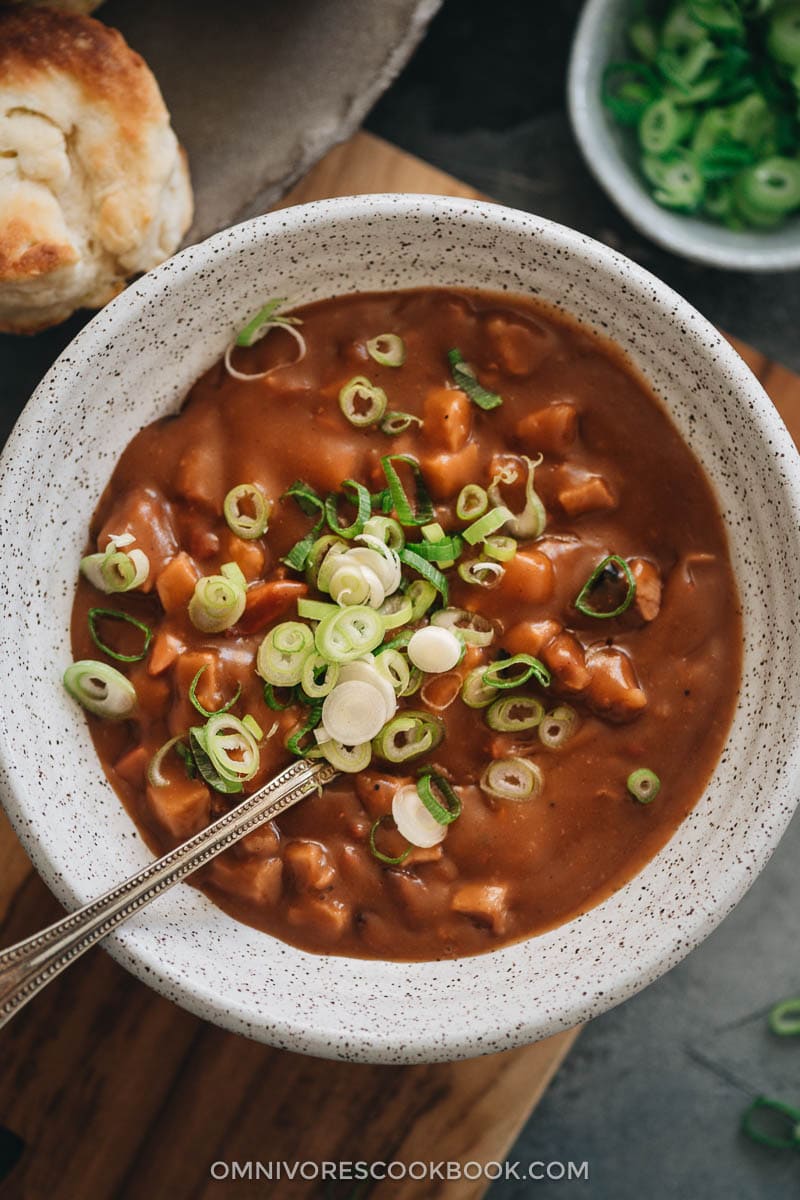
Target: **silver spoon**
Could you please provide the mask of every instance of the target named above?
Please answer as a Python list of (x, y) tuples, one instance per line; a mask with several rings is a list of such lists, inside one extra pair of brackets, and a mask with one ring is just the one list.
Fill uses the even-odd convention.
[(35, 995), (70, 964), (136, 912), (260, 825), (276, 817), (333, 779), (339, 773), (329, 764), (302, 759), (292, 764), (260, 789), (198, 834), (99, 898), (42, 931), (0, 953), (0, 1028), (4, 1025)]

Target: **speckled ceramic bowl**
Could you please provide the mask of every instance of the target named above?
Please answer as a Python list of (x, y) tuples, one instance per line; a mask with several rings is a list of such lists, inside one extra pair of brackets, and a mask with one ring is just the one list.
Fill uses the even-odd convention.
[(587, 164), (602, 187), (635, 227), (660, 246), (685, 258), (719, 268), (740, 271), (782, 271), (800, 268), (800, 215), (795, 215), (778, 229), (734, 231), (701, 216), (689, 216), (667, 210), (652, 199), (639, 171), (635, 131), (618, 126), (600, 101), (603, 72), (608, 63), (624, 61), (632, 57), (624, 34), (637, 0), (586, 0), (573, 42), (568, 74), (568, 99), (572, 127)]
[(61, 900), (70, 907), (85, 902), (147, 862), (148, 854), (96, 761), (82, 714), (61, 690), (60, 675), (70, 659), (67, 631), (77, 565), (90, 515), (123, 446), (141, 426), (176, 408), (195, 377), (217, 358), (246, 315), (276, 293), (300, 302), (347, 291), (431, 285), (475, 285), (539, 295), (618, 341), (649, 378), (710, 474), (726, 516), (745, 610), (746, 647), (743, 691), (731, 735), (709, 789), (669, 844), (632, 882), (590, 913), (552, 932), (484, 956), (437, 963), (403, 964), (312, 956), (234, 922), (196, 891), (181, 885), (132, 920), (108, 942), (111, 953), (142, 979), (201, 1016), (241, 1033), (293, 1050), (368, 1061), (411, 1062), (452, 1058), (505, 1049), (574, 1025), (614, 1005), (659, 976), (706, 936), (742, 896), (768, 859), (792, 813), (798, 788), (797, 681), (800, 677), (800, 467), (790, 438), (754, 377), (714, 329), (666, 286), (605, 246), (539, 218), (492, 205), (443, 198), (389, 195), (326, 201), (259, 218), (187, 250), (131, 286), (80, 333), (40, 386), (16, 428), (2, 459), (0, 502), (4, 620), (0, 626), (0, 763), (6, 808), (36, 865)]

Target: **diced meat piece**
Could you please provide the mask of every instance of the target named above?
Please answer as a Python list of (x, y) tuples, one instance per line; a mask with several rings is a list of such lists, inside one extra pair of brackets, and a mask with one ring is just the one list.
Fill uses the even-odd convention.
[(223, 893), (260, 907), (275, 907), (280, 900), (282, 889), (282, 863), (280, 858), (262, 858), (254, 857), (244, 860), (233, 855), (224, 854), (215, 860), (208, 869), (209, 881)]
[(172, 506), (159, 490), (152, 488), (139, 488), (125, 493), (114, 506), (100, 531), (97, 541), (98, 551), (106, 551), (111, 536), (131, 534), (136, 541), (123, 549), (127, 551), (136, 548), (144, 552), (150, 562), (150, 571), (147, 580), (139, 587), (142, 592), (150, 591), (163, 567), (178, 551)]
[(273, 822), (267, 822), (244, 836), (234, 847), (234, 852), (240, 857), (260, 856), (265, 857), (274, 857), (278, 852), (280, 844), (279, 834)]
[(205, 512), (220, 515), (227, 490), (224, 477), (225, 459), (222, 443), (221, 413), (209, 409), (204, 413), (191, 442), (184, 450), (178, 462), (175, 477), (175, 488), (180, 496)]
[(587, 665), (591, 678), (586, 696), (589, 706), (599, 714), (621, 722), (633, 719), (646, 707), (647, 697), (639, 684), (633, 664), (625, 653), (615, 647), (598, 647), (590, 650), (587, 656)]
[(551, 560), (535, 548), (519, 552), (505, 565), (505, 570), (497, 589), (509, 598), (525, 601), (531, 604), (541, 604), (549, 600), (552, 595), (554, 586), (554, 572)]
[(578, 424), (578, 414), (574, 404), (568, 401), (554, 402), (546, 407), (530, 413), (519, 422), (516, 428), (516, 435), (524, 451), (532, 456), (540, 453), (557, 457), (564, 457), (572, 446), (577, 436)]
[(472, 403), (462, 390), (452, 388), (436, 388), (427, 393), (425, 400), (423, 417), (426, 442), (438, 448), (451, 452), (462, 450), (469, 440), (472, 427)]
[(424, 479), (434, 500), (448, 500), (455, 496), (467, 483), (475, 482), (478, 476), (479, 452), (478, 445), (474, 442), (470, 442), (461, 450), (453, 453), (447, 452), (420, 457), (420, 464)]
[(451, 906), (453, 910), (471, 918), (479, 924), (487, 926), (494, 933), (500, 935), (506, 931), (508, 920), (507, 887), (504, 885), (492, 884), (466, 883), (457, 888), (453, 895)]
[(531, 323), (512, 319), (499, 315), (492, 315), (485, 319), (483, 326), (489, 340), (493, 365), (514, 376), (523, 377), (532, 373), (543, 361), (551, 349), (551, 339), (546, 333)]
[(602, 476), (590, 475), (582, 479), (572, 480), (561, 487), (558, 493), (558, 502), (569, 517), (577, 517), (591, 511), (612, 510), (617, 506), (617, 499), (609, 484)]
[(247, 590), (245, 609), (236, 626), (236, 632), (243, 634), (250, 634), (259, 632), (276, 621), (289, 610), (294, 610), (298, 599), (308, 594), (308, 587), (304, 582), (288, 580), (275, 580), (251, 587)]
[(648, 560), (640, 558), (631, 559), (629, 565), (636, 584), (636, 592), (633, 604), (634, 609), (642, 619), (649, 622), (657, 618), (661, 605), (662, 583), (658, 568)]
[(183, 647), (181, 640), (174, 634), (161, 629), (154, 636), (149, 652), (147, 662), (147, 670), (150, 675), (156, 676), (162, 673), (175, 662)]
[(400, 777), (383, 774), (373, 770), (366, 770), (358, 773), (354, 778), (355, 792), (370, 817), (374, 820), (382, 815), (391, 811), (392, 802), (395, 792), (401, 787), (414, 781), (412, 777)]
[(194, 523), (186, 536), (186, 542), (192, 557), (200, 561), (205, 561), (218, 555), (220, 546), (219, 536), (212, 530)]
[(562, 628), (560, 624), (552, 619), (542, 621), (526, 621), (516, 624), (503, 636), (502, 641), (503, 648), (513, 655), (523, 653), (538, 657), (544, 647), (558, 635)]
[(350, 906), (341, 901), (328, 896), (324, 897), (305, 896), (301, 901), (289, 907), (287, 911), (287, 920), (295, 926), (306, 926), (322, 942), (333, 942), (339, 939), (351, 923), (352, 917)]
[(264, 547), (259, 540), (245, 540), (226, 530), (220, 540), (220, 548), (223, 561), (233, 561), (239, 566), (247, 581), (254, 581), (262, 577), (264, 573), (265, 559)]
[(447, 914), (449, 903), (449, 885), (438, 880), (424, 879), (414, 871), (399, 870), (390, 870), (385, 873), (385, 885), (392, 893), (403, 910), (403, 914), (412, 926), (420, 927), (431, 926)]
[(162, 606), (168, 614), (185, 610), (193, 594), (200, 572), (195, 562), (185, 551), (181, 551), (158, 573), (156, 587)]
[(294, 840), (285, 845), (283, 853), (284, 863), (290, 879), (296, 889), (300, 891), (322, 891), (332, 886), (336, 878), (336, 872), (323, 845), (313, 841), (303, 840)]
[(150, 756), (144, 746), (138, 745), (128, 751), (114, 763), (114, 769), (117, 775), (132, 786), (139, 788), (143, 786)]
[(157, 787), (148, 784), (147, 795), (149, 809), (156, 822), (177, 841), (183, 841), (204, 829), (209, 824), (211, 816), (211, 798), (209, 788), (199, 779), (172, 780), (167, 786)]
[(591, 676), (587, 668), (583, 646), (573, 634), (563, 629), (541, 650), (540, 657), (562, 688), (570, 692), (577, 693), (584, 691), (590, 684)]

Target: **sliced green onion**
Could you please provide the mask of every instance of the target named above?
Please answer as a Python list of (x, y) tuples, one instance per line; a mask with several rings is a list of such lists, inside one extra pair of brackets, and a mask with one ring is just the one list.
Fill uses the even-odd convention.
[(264, 733), (261, 727), (253, 716), (249, 713), (242, 717), (242, 723), (245, 727), (253, 736), (258, 742), (264, 739)]
[(626, 783), (627, 788), (631, 795), (640, 803), (647, 804), (656, 798), (661, 788), (661, 782), (657, 774), (648, 768), (639, 768), (631, 773), (628, 777)]
[(385, 630), (383, 620), (375, 609), (365, 606), (348, 606), (327, 617), (317, 626), (314, 636), (317, 652), (327, 660), (340, 663), (350, 662), (372, 651), (383, 641)]
[(604, 70), (602, 82), (602, 102), (620, 124), (629, 125), (636, 125), (645, 109), (659, 95), (659, 84), (656, 76), (651, 68), (643, 63), (631, 62), (610, 63)]
[(437, 747), (443, 739), (444, 733), (443, 722), (428, 712), (408, 709), (400, 713), (390, 720), (373, 740), (372, 746), (376, 755), (388, 762), (401, 763), (420, 756)]
[(319, 515), (314, 525), (307, 535), (295, 544), (286, 556), (280, 560), (296, 570), (301, 571), (305, 568), (312, 550), (315, 545), (325, 520), (325, 506), (323, 501), (312, 487), (302, 480), (296, 480), (283, 494), (281, 499), (292, 497), (304, 513), (309, 516)]
[[(609, 619), (620, 615), (628, 609), (634, 600), (636, 592), (636, 581), (626, 560), (616, 555), (609, 555), (597, 565), (580, 591), (574, 603), (575, 608), (584, 615), (599, 619)], [(626, 587), (625, 595), (618, 605), (609, 611), (599, 611), (591, 607), (588, 602), (589, 597), (603, 584), (611, 584), (617, 587), (624, 579)]]
[(483, 542), (484, 553), (491, 558), (504, 563), (511, 561), (516, 555), (518, 547), (517, 541), (511, 537), (503, 535), (491, 535)]
[(705, 28), (719, 35), (739, 37), (744, 34), (744, 22), (738, 4), (721, 0), (686, 0), (687, 10), (692, 19)]
[[(394, 510), (401, 525), (426, 525), (433, 519), (433, 505), (424, 481), (418, 460), (409, 455), (391, 455), (380, 458)], [(397, 461), (407, 466), (413, 474), (415, 490), (415, 504), (413, 508), (394, 465)]]
[(769, 1027), (772, 1033), (782, 1037), (787, 1036), (800, 1036), (800, 997), (794, 997), (783, 1001), (773, 1007), (770, 1012), (768, 1018)]
[(302, 681), (304, 663), (314, 650), (314, 635), (310, 627), (299, 622), (287, 621), (276, 626), (264, 637), (257, 652), (256, 669), (261, 678), (274, 687), (292, 687)]
[[(118, 661), (131, 663), (143, 660), (149, 648), (154, 633), (147, 625), (128, 614), (122, 611), (93, 607), (88, 610), (87, 618), (90, 636), (97, 647), (110, 657)], [(130, 625), (140, 631), (144, 636), (143, 646), (139, 653), (131, 655), (121, 654), (110, 647), (101, 639), (97, 630), (97, 622), (99, 618), (120, 621)]]
[(342, 527), (339, 522), (338, 509), (339, 496), (333, 494), (329, 495), (325, 502), (325, 513), (329, 526), (338, 537), (351, 540), (363, 533), (365, 524), (371, 513), (371, 498), (368, 488), (357, 481), (349, 479), (342, 483), (343, 492), (349, 490), (355, 493), (355, 497), (349, 497), (358, 511), (355, 520), (349, 525)]
[(548, 669), (535, 657), (525, 654), (518, 654), (511, 657), (495, 661), (488, 668), (484, 668), (482, 677), (484, 684), (490, 687), (502, 689), (515, 688), (527, 682), (532, 678), (544, 689), (551, 685), (551, 675)]
[(459, 564), (457, 571), (460, 578), (467, 584), (485, 587), (491, 587), (496, 585), (504, 574), (504, 568), (498, 562), (481, 560), (469, 560)]
[(737, 176), (734, 186), (734, 194), (738, 204), (745, 205), (750, 215), (755, 211), (769, 217), (782, 217), (800, 207), (800, 163), (786, 157), (774, 156), (745, 169)]
[(423, 423), (422, 419), (417, 416), (401, 411), (388, 411), (380, 422), (380, 431), (389, 436), (397, 436), (408, 430), (412, 424), (416, 424), (421, 427)]
[(452, 378), (455, 385), (466, 394), (470, 401), (483, 410), (488, 412), (503, 404), (502, 397), (484, 388), (477, 380), (474, 369), (471, 365), (465, 362), (461, 353), (456, 347), (447, 352), (450, 365)]
[(284, 703), (276, 696), (274, 686), (269, 683), (265, 683), (263, 690), (264, 698), (265, 702), (270, 709), (274, 711), (284, 711), (297, 702), (294, 687), (283, 689), (288, 691), (288, 696)]
[(188, 614), (193, 626), (205, 633), (219, 633), (233, 626), (244, 612), (246, 600), (246, 580), (237, 565), (228, 563), (220, 567), (220, 574), (203, 577), (198, 580), (188, 606)]
[[(541, 454), (535, 461), (526, 456), (521, 456), (521, 462), (526, 465), (525, 503), (523, 509), (515, 515), (509, 514), (510, 519), (504, 522), (507, 533), (519, 539), (538, 538), (544, 532), (547, 518), (544, 506), (535, 490), (535, 471), (542, 461)], [(504, 507), (499, 484), (509, 484), (515, 482), (519, 475), (518, 461), (511, 459), (495, 475), (488, 490), (488, 497), (492, 505)]]
[(351, 548), (348, 544), (337, 539), (335, 544), (329, 548), (322, 561), (317, 572), (316, 587), (323, 592), (330, 592), (331, 584), (333, 577), (346, 560), (346, 556)]
[[(150, 761), (147, 770), (147, 782), (154, 787), (161, 787), (168, 786), (170, 782), (161, 769), (164, 762), (169, 753), (178, 743), (182, 743), (183, 735), (178, 735), (171, 738), (161, 746)], [(185, 757), (179, 755), (185, 763)], [(185, 752), (187, 747), (183, 746)]]
[(398, 553), (402, 563), (416, 571), (439, 592), (445, 605), (447, 605), (449, 596), (447, 580), (443, 573), (432, 564), (409, 548), (406, 547)]
[[(753, 1141), (774, 1149), (800, 1149), (800, 1110), (780, 1101), (758, 1096), (743, 1114), (741, 1125), (742, 1132)], [(766, 1123), (763, 1118), (764, 1113), (771, 1114)]]
[(407, 588), (406, 594), (412, 602), (412, 612), (408, 622), (413, 623), (419, 621), (430, 608), (436, 599), (438, 591), (434, 584), (425, 579), (419, 579), (413, 581)]
[(329, 694), (337, 683), (340, 672), (340, 667), (338, 663), (332, 663), (315, 652), (308, 655), (303, 664), (302, 673), (300, 682), (304, 693), (312, 700), (324, 698)]
[(539, 726), (545, 714), (544, 706), (538, 699), (527, 696), (505, 697), (493, 702), (486, 711), (486, 721), (490, 728), (503, 732), (519, 732), (533, 729)]
[(483, 678), (485, 667), (479, 666), (470, 671), (466, 676), (462, 685), (461, 698), (468, 707), (477, 709), (487, 707), (497, 697), (497, 690), (494, 686), (490, 686), (485, 683)]
[(363, 533), (365, 535), (377, 538), (393, 550), (398, 551), (405, 545), (405, 535), (399, 522), (390, 517), (382, 516), (371, 516), (365, 523)]
[(397, 856), (390, 856), (379, 850), (376, 844), (376, 836), (378, 831), (385, 822), (390, 821), (394, 824), (393, 818), (387, 813), (376, 819), (371, 827), (369, 837), (369, 843), (371, 852), (375, 858), (384, 863), (390, 865), (398, 865), (404, 862), (408, 858), (411, 853), (412, 848), (410, 846)]
[(122, 548), (136, 541), (131, 533), (111, 537), (105, 552), (88, 555), (81, 560), (80, 570), (93, 586), (106, 594), (127, 592), (140, 586), (148, 577), (150, 570), (150, 563), (146, 554), (139, 548), (127, 551)]
[(513, 515), (509, 509), (503, 505), (497, 505), (466, 528), (462, 533), (464, 540), (471, 545), (475, 545), (494, 533), (509, 521), (513, 519)]
[(267, 302), (264, 306), (245, 326), (238, 335), (236, 339), (236, 345), (243, 347), (251, 347), (266, 330), (270, 324), (279, 323), (299, 323), (297, 318), (282, 318), (276, 322), (277, 312), (281, 306), (287, 303), (286, 299), (274, 298)]
[(371, 358), (380, 365), (395, 368), (402, 366), (406, 357), (406, 348), (403, 339), (398, 335), (391, 333), (386, 333), (377, 336), (367, 341), (366, 346), (367, 351)]
[(447, 825), (452, 823), (460, 816), (462, 808), (461, 800), (448, 782), (441, 774), (431, 772), (420, 775), (417, 781), (417, 791), (422, 802), (427, 810), (440, 825)]
[(308, 552), (305, 564), (305, 572), (307, 581), (311, 587), (318, 588), (318, 576), (324, 562), (330, 551), (337, 546), (342, 553), (348, 549), (346, 542), (332, 534), (326, 534), (314, 540)]
[(241, 694), (242, 689), (240, 683), (237, 687), (235, 694), (225, 705), (218, 709), (210, 711), (204, 708), (198, 699), (196, 693), (197, 685), (203, 673), (207, 668), (206, 664), (198, 670), (191, 683), (189, 689), (189, 697), (192, 704), (198, 712), (205, 717), (209, 718), (215, 715), (221, 715), (228, 712), (237, 702)]
[(336, 604), (309, 599), (306, 597), (301, 597), (297, 602), (297, 608), (298, 616), (309, 620), (320, 621), (332, 613), (336, 612), (338, 608)]
[(387, 631), (404, 626), (411, 621), (413, 612), (413, 602), (407, 594), (396, 593), (384, 601), (378, 611), (384, 622), (384, 626)]
[(485, 489), (475, 484), (467, 484), (462, 489), (457, 499), (456, 506), (456, 513), (459, 519), (471, 521), (480, 517), (488, 510), (488, 496)]
[(204, 726), (190, 728), (190, 743), (197, 769), (205, 781), (216, 790), (227, 793), (241, 792), (243, 783), (255, 777), (260, 765), (260, 754), (256, 738), (244, 722), (229, 714), (213, 716)]
[(384, 417), (387, 405), (387, 399), (385, 391), (363, 376), (355, 376), (339, 391), (339, 405), (344, 415), (351, 424), (357, 427), (364, 427), (376, 424)]
[(488, 646), (494, 638), (494, 626), (488, 619), (477, 613), (458, 608), (447, 608), (438, 611), (431, 616), (431, 624), (445, 628), (456, 634), (465, 644), (483, 647)]
[(366, 769), (370, 764), (372, 753), (370, 742), (352, 746), (345, 746), (333, 739), (327, 739), (319, 743), (313, 756), (316, 757), (320, 754), (338, 770), (347, 773), (358, 773)]
[(68, 693), (90, 712), (97, 716), (118, 720), (128, 718), (136, 708), (137, 696), (134, 688), (130, 681), (115, 668), (103, 662), (92, 660), (79, 660), (68, 667), (63, 676), (63, 684)]
[(665, 207), (689, 213), (695, 212), (704, 198), (705, 184), (697, 161), (690, 151), (682, 147), (676, 147), (663, 157), (645, 155), (641, 163), (643, 172), (653, 186), (653, 200)]
[(558, 749), (571, 737), (577, 724), (578, 714), (571, 706), (561, 705), (547, 713), (539, 725), (538, 730), (539, 739), (544, 746), (550, 749)]
[(483, 791), (496, 798), (517, 802), (526, 801), (536, 796), (541, 792), (544, 780), (541, 770), (536, 763), (526, 758), (513, 756), (495, 760), (486, 766), (478, 784)]
[(668, 97), (663, 97), (648, 105), (639, 121), (639, 140), (643, 150), (647, 153), (662, 155), (678, 145), (694, 126), (694, 116), (685, 109), (679, 109)]
[(406, 658), (399, 649), (391, 648), (385, 649), (381, 648), (381, 652), (375, 656), (375, 669), (390, 682), (395, 692), (400, 696), (404, 695), (411, 681), (411, 668)]
[[(434, 562), (441, 567), (446, 569), (452, 566), (463, 550), (462, 538), (458, 534), (414, 543), (408, 543), (408, 548), (427, 561)], [(436, 527), (441, 530), (441, 525)]]
[[(304, 743), (304, 739), (315, 730), (320, 723), (322, 711), (322, 704), (315, 704), (309, 708), (305, 720), (287, 738), (285, 744), (287, 750), (298, 757), (304, 757), (310, 746)], [(317, 744), (313, 741), (312, 746)]]
[[(267, 531), (271, 505), (263, 491), (254, 484), (243, 483), (237, 486), (227, 493), (223, 505), (223, 514), (229, 527), (234, 534), (244, 540), (253, 540), (261, 537)], [(253, 509), (252, 513), (243, 510), (242, 505), (244, 501)]]
[(767, 48), (771, 56), (780, 63), (793, 67), (800, 66), (800, 4), (790, 3), (781, 5), (770, 18), (767, 35)]

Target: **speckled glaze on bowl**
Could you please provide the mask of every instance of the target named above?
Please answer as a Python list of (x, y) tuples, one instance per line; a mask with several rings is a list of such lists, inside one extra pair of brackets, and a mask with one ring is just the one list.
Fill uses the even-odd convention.
[(487, 204), (427, 196), (385, 195), (324, 201), (256, 219), (190, 248), (131, 286), (80, 333), (41, 384), (15, 430), (0, 464), (0, 515), (5, 619), (0, 627), (1, 785), (7, 810), (39, 870), (65, 905), (84, 903), (145, 863), (149, 855), (100, 770), (81, 713), (59, 687), (69, 657), (68, 624), (77, 565), (89, 517), (123, 446), (141, 426), (176, 408), (195, 377), (216, 359), (248, 313), (274, 294), (302, 302), (347, 291), (431, 285), (473, 285), (538, 295), (620, 342), (651, 381), (715, 483), (729, 529), (745, 614), (744, 688), (731, 735), (707, 793), (667, 846), (633, 881), (592, 912), (556, 930), (487, 955), (445, 962), (404, 964), (309, 955), (231, 920), (196, 891), (181, 885), (128, 923), (107, 943), (112, 954), (149, 984), (203, 1017), (276, 1046), (328, 1056), (399, 1063), (449, 1059), (509, 1048), (575, 1025), (625, 999), (668, 969), (704, 938), (737, 902), (763, 867), (793, 812), (799, 779), (797, 685), (800, 674), (800, 465), (789, 436), (755, 378), (713, 328), (665, 285), (603, 245), (537, 217)]
[(589, 168), (612, 200), (638, 230), (662, 247), (685, 258), (722, 269), (759, 272), (792, 270), (800, 267), (800, 215), (795, 215), (777, 229), (733, 231), (707, 218), (671, 212), (656, 203), (649, 194), (638, 167), (635, 131), (618, 125), (604, 107), (600, 98), (603, 72), (608, 63), (628, 60), (632, 56), (624, 33), (636, 5), (635, 0), (586, 0), (574, 37), (568, 72), (568, 97), (570, 117), (574, 133)]

